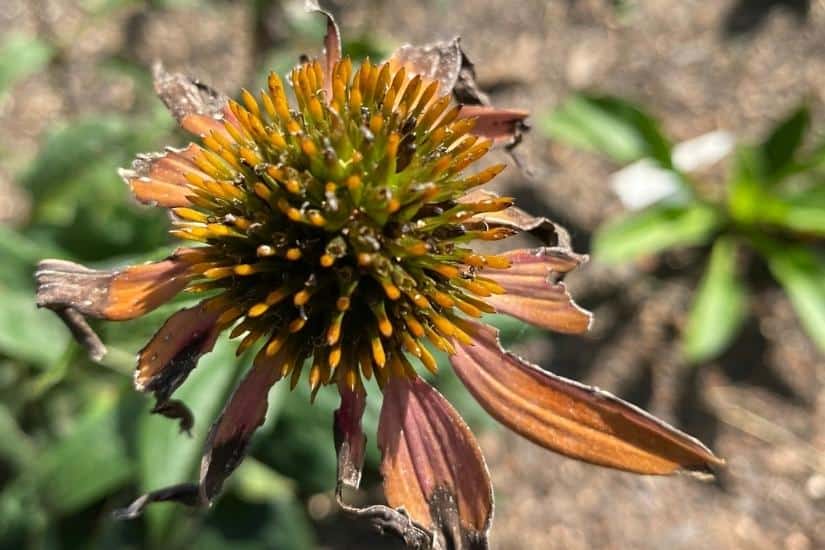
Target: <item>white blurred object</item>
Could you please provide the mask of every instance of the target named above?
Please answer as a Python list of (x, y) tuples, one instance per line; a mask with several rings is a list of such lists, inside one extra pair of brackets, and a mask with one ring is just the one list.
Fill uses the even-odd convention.
[[(685, 193), (676, 174), (659, 166), (656, 162), (650, 159), (642, 159), (627, 166), (611, 175), (610, 182), (613, 189), (625, 207), (632, 210), (637, 210), (663, 200), (677, 201), (685, 197)], [(678, 144), (673, 149), (672, 160), (675, 167), (685, 173), (710, 166), (721, 160), (731, 152), (734, 146), (733, 134), (721, 130), (717, 130)]]

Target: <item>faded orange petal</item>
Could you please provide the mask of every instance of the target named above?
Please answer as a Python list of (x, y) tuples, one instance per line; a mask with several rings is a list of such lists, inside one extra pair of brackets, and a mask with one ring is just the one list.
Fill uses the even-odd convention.
[(592, 314), (576, 305), (563, 282), (554, 282), (553, 277), (567, 272), (579, 265), (585, 258), (561, 248), (551, 248), (543, 247), (535, 249), (524, 249), (507, 252), (501, 255), (511, 260), (511, 268), (504, 270), (485, 270), (485, 276), (497, 282), (505, 289), (506, 293), (489, 297), (484, 299), (500, 312), (517, 318), (544, 329), (567, 333), (580, 333), (588, 330), (592, 320)]
[(192, 194), (185, 176), (186, 173), (196, 174), (206, 179), (210, 179), (208, 175), (199, 170), (192, 161), (201, 148), (193, 143), (184, 149), (178, 149), (168, 148), (164, 153), (142, 154), (132, 163), (131, 169), (120, 169), (119, 174), (129, 186), (138, 201), (144, 204), (155, 205), (169, 208), (187, 206), (191, 203), (187, 197)]
[(698, 441), (636, 407), (606, 392), (551, 374), (502, 349), (498, 340), (498, 330), (472, 321), (468, 326), (472, 329), (475, 342), (468, 346), (454, 340), (457, 353), (450, 358), (455, 371), (464, 384), (486, 411), (504, 425), (540, 446), (586, 462), (642, 474), (668, 474), (681, 470), (707, 473), (724, 462)]
[(480, 450), (470, 430), (452, 406), (431, 386), (419, 378), (392, 377), (384, 389), (384, 399), (378, 428), (378, 444), (382, 454), (381, 472), (384, 480), (384, 490), (388, 503), (394, 508), (403, 507), (413, 520), (426, 529), (435, 531), (446, 543), (444, 548), (467, 548), (484, 547), (493, 512), (492, 488), (487, 468)]
[(111, 271), (89, 269), (79, 264), (61, 260), (45, 260), (40, 263), (36, 272), (38, 305), (42, 307), (70, 307), (88, 316), (111, 320), (128, 320), (144, 315), (168, 301), (184, 288), (191, 277), (188, 268), (202, 257), (202, 253), (194, 249), (179, 249), (171, 257), (158, 262), (139, 265)]
[[(257, 428), (264, 423), (268, 406), (268, 393), (275, 382), (280, 379), (281, 370), (268, 361), (263, 361), (253, 366), (233, 394), (219, 418), (212, 427), (206, 443), (206, 451), (202, 460), (200, 474), (200, 489), (201, 499), (206, 502), (211, 502), (220, 490), (225, 479), (234, 471), (244, 458), (251, 438)], [(278, 355), (284, 360), (288, 351), (282, 349)]]
[(459, 114), (459, 118), (475, 118), (476, 121), (472, 131), (474, 134), (490, 138), (497, 141), (513, 138), (526, 127), (524, 121), (529, 115), (528, 111), (513, 109), (501, 109), (484, 105), (463, 105)]

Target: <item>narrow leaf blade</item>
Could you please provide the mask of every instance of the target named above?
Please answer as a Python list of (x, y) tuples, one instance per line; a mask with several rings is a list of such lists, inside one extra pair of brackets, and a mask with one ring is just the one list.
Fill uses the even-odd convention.
[(695, 297), (683, 338), (684, 353), (690, 362), (697, 363), (713, 358), (723, 351), (735, 336), (744, 321), (746, 309), (746, 291), (736, 272), (736, 246), (731, 238), (719, 238), (714, 245), (705, 274)]

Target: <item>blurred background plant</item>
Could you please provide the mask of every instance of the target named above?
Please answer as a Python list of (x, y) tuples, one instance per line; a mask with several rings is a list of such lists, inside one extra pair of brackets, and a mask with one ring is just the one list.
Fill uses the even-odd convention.
[(701, 363), (717, 357), (731, 345), (749, 314), (747, 279), (764, 279), (765, 265), (775, 281), (785, 290), (811, 340), (825, 353), (825, 154), (825, 141), (820, 134), (810, 148), (802, 148), (810, 126), (810, 110), (802, 105), (776, 124), (759, 144), (737, 146), (722, 186), (707, 185), (689, 173), (702, 164), (701, 156), (725, 154), (728, 140), (716, 133), (681, 145), (679, 150), (660, 130), (660, 123), (638, 106), (616, 97), (581, 94), (571, 98), (540, 120), (541, 129), (548, 137), (604, 155), (627, 168), (612, 179), (617, 192), (634, 210), (601, 226), (595, 233), (592, 248), (594, 260), (609, 262), (636, 262), (675, 247), (698, 247), (707, 251), (706, 268), (697, 287), (682, 336), (684, 353), (690, 363)]
[[(489, 430), (480, 438), (496, 483), (497, 505), (493, 547), (506, 549), (621, 547), (812, 548), (825, 544), (825, 363), (811, 341), (822, 342), (822, 181), (813, 165), (818, 138), (802, 140), (806, 127), (821, 128), (825, 85), (825, 4), (814, 2), (575, 0), (418, 0), (327, 0), (343, 28), (347, 52), (380, 60), (401, 41), (423, 43), (461, 34), (483, 85), (502, 104), (531, 109), (562, 104), (553, 117), (534, 116), (536, 130), (517, 151), (535, 176), (509, 168), (500, 179), (499, 189), (571, 229), (575, 249), (595, 258), (568, 281), (581, 304), (596, 311), (594, 331), (586, 338), (541, 335), (516, 323), (500, 327), (520, 352), (562, 374), (609, 389), (701, 436), (731, 462), (719, 485), (701, 485), (683, 479), (639, 480), (551, 456), (512, 436)], [(149, 66), (157, 58), (227, 92), (261, 88), (267, 70), (286, 71), (301, 54), (316, 52), (324, 22), (304, 14), (302, 0), (0, 0), (0, 548), (398, 548), (397, 544), (336, 513), (331, 491), (336, 469), (331, 429), (334, 392), (321, 392), (311, 408), (305, 383), (296, 392), (272, 391), (268, 422), (255, 439), (251, 454), (208, 514), (161, 504), (138, 522), (112, 522), (109, 513), (143, 491), (195, 477), (205, 431), (249, 362), (224, 342), (206, 357), (179, 392), (197, 416), (192, 439), (180, 435), (174, 422), (147, 414), (152, 403), (132, 390), (133, 356), (180, 301), (137, 321), (95, 326), (113, 351), (98, 365), (84, 355), (54, 315), (34, 308), (32, 272), (38, 259), (56, 257), (106, 267), (165, 257), (171, 245), (163, 215), (132, 203), (115, 170), (128, 165), (136, 153), (186, 142), (152, 91)], [(731, 146), (717, 128), (729, 128), (746, 137), (727, 172), (681, 165), (678, 141), (711, 132), (710, 150)], [(438, 384), (475, 428), (490, 424), (444, 368)], [(619, 100), (583, 95), (565, 103), (572, 90), (599, 87), (638, 99), (670, 131), (664, 134), (651, 116)], [(801, 109), (765, 141), (753, 140), (807, 91), (811, 91), (812, 124)], [(375, 438), (369, 437), (368, 469), (359, 503), (378, 501)], [(609, 162), (541, 138), (546, 128), (609, 154)], [(618, 164), (636, 169), (643, 158), (644, 179), (610, 176)], [(365, 419), (367, 435), (375, 431), (378, 403), (372, 400)], [(631, 221), (603, 224), (632, 205)], [(685, 353), (707, 368), (685, 370)]]

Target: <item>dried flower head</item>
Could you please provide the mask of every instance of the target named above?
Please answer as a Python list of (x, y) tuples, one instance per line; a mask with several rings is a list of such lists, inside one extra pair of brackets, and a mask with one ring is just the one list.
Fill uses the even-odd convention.
[[(241, 458), (254, 431), (264, 420), (269, 387), (283, 378), (294, 388), (305, 370), (313, 395), (324, 385), (336, 384), (342, 400), (334, 420), (339, 463), (339, 487), (359, 485), (365, 441), (361, 427), (366, 395), (363, 380), (375, 377), (384, 395), (378, 435), (388, 507), (347, 508), (399, 533), (409, 545), (464, 548), (485, 546), (492, 513), (491, 486), (486, 466), (471, 432), (444, 398), (418, 376), (421, 368), (434, 372), (437, 367), (428, 345), (447, 353), (458, 376), (491, 416), (539, 445), (582, 460), (638, 473), (665, 474), (681, 469), (702, 471), (720, 461), (700, 443), (606, 393), (554, 376), (501, 349), (496, 331), (479, 320), (485, 313), (502, 312), (547, 329), (577, 334), (588, 329), (591, 315), (574, 304), (559, 278), (586, 259), (571, 252), (563, 229), (513, 207), (513, 199), (478, 190), (504, 169), (503, 164), (472, 171), (473, 164), (489, 151), (495, 140), (515, 139), (527, 113), (490, 108), (475, 86), (472, 67), (455, 41), (422, 48), (404, 46), (383, 64), (366, 61), (357, 68), (341, 55), (337, 28), (331, 16), (323, 11), (329, 21), (324, 56), (298, 65), (288, 77), (296, 102), (290, 106), (284, 82), (274, 73), (259, 96), (243, 90), (239, 103), (183, 76), (156, 69), (156, 90), (183, 127), (201, 138), (184, 149), (142, 156), (122, 174), (139, 201), (171, 209), (174, 236), (194, 244), (159, 262), (112, 271), (96, 271), (64, 261), (43, 261), (38, 272), (39, 304), (56, 310), (98, 355), (105, 351), (79, 314), (118, 321), (143, 315), (182, 291), (207, 294), (197, 306), (173, 314), (140, 353), (134, 382), (140, 391), (155, 393), (155, 411), (192, 425), (187, 409), (170, 397), (224, 330), (240, 339), (238, 353), (259, 345), (253, 365), (210, 432), (199, 481), (146, 494), (122, 513), (132, 518), (152, 501), (173, 500), (199, 505), (209, 505)], [(505, 239), (526, 230), (543, 237), (546, 246), (491, 255), (475, 251), (473, 242)]]

